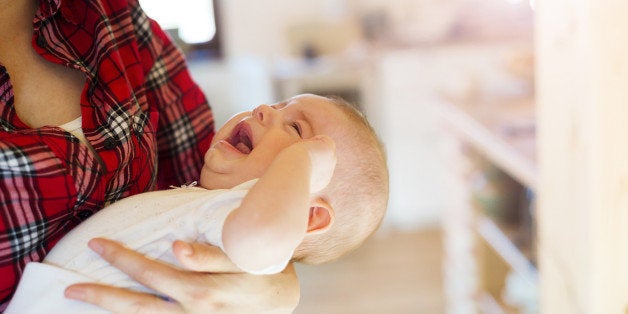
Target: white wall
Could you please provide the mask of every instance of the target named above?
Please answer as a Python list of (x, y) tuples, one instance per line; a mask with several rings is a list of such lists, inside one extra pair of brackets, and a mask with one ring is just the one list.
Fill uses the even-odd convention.
[(296, 1), (292, 0), (271, 0), (261, 1), (239, 0), (221, 0), (224, 26), (224, 34), (226, 53), (229, 58), (237, 58), (243, 56), (255, 56), (270, 62), (290, 55), (291, 50), (287, 38), (287, 29), (291, 25), (324, 19), (330, 20), (342, 18), (346, 14), (343, 0)]
[(192, 73), (211, 100), (216, 117), (217, 125), (224, 123), (228, 117), (235, 113), (263, 103), (268, 103), (277, 100), (273, 89), (272, 74), (274, 64), (291, 56), (291, 47), (287, 37), (287, 29), (291, 25), (324, 19), (338, 19), (346, 14), (341, 0), (309, 1), (270, 0), (265, 1), (221, 0), (219, 9), (221, 14), (222, 34), (225, 56), (223, 61), (201, 62), (190, 62)]
[(381, 94), (379, 103), (386, 106), (381, 111), (382, 137), (388, 149), (391, 180), (391, 194), (389, 218), (391, 223), (404, 228), (413, 228), (420, 226), (439, 223), (444, 209), (451, 197), (447, 179), (451, 172), (452, 165), (448, 165), (444, 159), (443, 146), (444, 141), (443, 126), (439, 122), (433, 108), (445, 100), (446, 95), (453, 96), (464, 101), (468, 97), (485, 97), (516, 96), (521, 90), (521, 82), (508, 73), (503, 69), (510, 57), (532, 49), (528, 42), (514, 42), (478, 45), (466, 44), (433, 45), (420, 48), (388, 52), (381, 58), (379, 74)]

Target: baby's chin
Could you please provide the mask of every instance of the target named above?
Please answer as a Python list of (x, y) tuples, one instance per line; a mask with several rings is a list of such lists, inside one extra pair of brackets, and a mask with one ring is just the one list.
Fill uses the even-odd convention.
[(231, 176), (223, 174), (213, 173), (201, 173), (199, 184), (200, 187), (211, 190), (222, 189), (230, 189), (244, 182), (240, 182), (236, 180)]
[(225, 185), (220, 184), (220, 180), (217, 179), (220, 175), (216, 173), (211, 172), (207, 167), (204, 167), (201, 172), (200, 178), (199, 181), (199, 186), (203, 188), (212, 190), (213, 189), (222, 189), (227, 188), (223, 186)]
[(201, 175), (201, 177), (199, 181), (199, 186), (206, 189), (212, 189), (209, 182), (205, 179), (203, 175)]

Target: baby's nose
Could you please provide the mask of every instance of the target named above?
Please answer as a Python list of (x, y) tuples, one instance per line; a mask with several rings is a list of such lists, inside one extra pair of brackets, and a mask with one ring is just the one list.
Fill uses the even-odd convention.
[(259, 106), (253, 110), (253, 116), (261, 122), (263, 123), (268, 122), (268, 121), (271, 117), (272, 113), (274, 110), (273, 108), (267, 105), (261, 105)]

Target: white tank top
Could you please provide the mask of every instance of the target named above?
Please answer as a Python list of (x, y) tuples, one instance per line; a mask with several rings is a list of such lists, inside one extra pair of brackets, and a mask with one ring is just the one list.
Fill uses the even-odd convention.
[(78, 138), (80, 142), (84, 143), (88, 148), (90, 150), (98, 156), (95, 150), (91, 144), (86, 138), (83, 132), (82, 127), (82, 116), (80, 116), (73, 120), (59, 126), (59, 128), (63, 129)]
[(89, 144), (86, 139), (82, 129), (82, 118), (80, 115), (79, 117), (73, 120), (59, 126), (59, 128), (61, 128), (72, 134), (76, 137), (82, 142), (86, 144)]

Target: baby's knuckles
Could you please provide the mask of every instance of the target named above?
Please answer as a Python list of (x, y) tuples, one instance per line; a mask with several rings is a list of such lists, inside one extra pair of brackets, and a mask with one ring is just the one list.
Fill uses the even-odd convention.
[(333, 175), (337, 160), (335, 142), (330, 137), (323, 135), (319, 135), (305, 141), (300, 142), (308, 150), (312, 168), (311, 187), (312, 193), (317, 192), (325, 188), (329, 183)]

